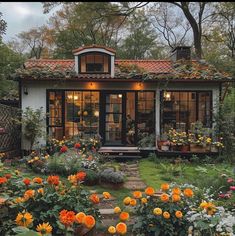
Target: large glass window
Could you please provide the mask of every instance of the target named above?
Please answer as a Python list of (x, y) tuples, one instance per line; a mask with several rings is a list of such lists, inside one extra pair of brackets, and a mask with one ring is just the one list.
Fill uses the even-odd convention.
[(178, 130), (185, 131), (190, 130), (197, 120), (198, 121), (202, 122), (205, 127), (211, 127), (211, 103), (212, 99), (211, 92), (202, 92), (192, 91), (188, 92), (176, 91), (166, 91), (162, 93), (161, 99), (162, 103), (161, 112), (161, 116), (162, 132), (167, 132), (171, 127)]
[(65, 137), (71, 137), (75, 135), (79, 135), (88, 136), (92, 137), (98, 133), (99, 121), (99, 92), (89, 91), (66, 91), (65, 94)]
[(110, 63), (110, 59), (109, 61), (110, 56), (106, 54), (100, 53), (86, 53), (88, 54), (81, 55), (80, 58), (80, 73), (109, 73)]
[(138, 92), (137, 117), (138, 140), (138, 141), (149, 138), (149, 135), (154, 134), (155, 134), (155, 93), (153, 92), (147, 92), (142, 91)]
[(61, 91), (58, 91), (54, 92), (50, 92), (49, 95), (49, 117), (48, 116), (49, 122), (49, 126), (48, 124), (49, 132), (49, 136), (51, 136), (59, 140), (61, 140), (63, 137), (63, 130), (62, 111), (62, 93)]

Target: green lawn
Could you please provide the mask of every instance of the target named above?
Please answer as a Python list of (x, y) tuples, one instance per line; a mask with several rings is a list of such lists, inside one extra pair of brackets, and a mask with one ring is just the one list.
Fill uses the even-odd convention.
[(168, 161), (165, 160), (157, 162), (149, 159), (142, 159), (140, 162), (140, 172), (141, 178), (145, 181), (147, 185), (152, 186), (157, 189), (161, 188), (160, 187), (161, 183), (166, 182), (171, 183), (169, 182), (174, 182), (178, 184), (188, 183), (193, 184), (198, 187), (202, 187), (207, 186), (211, 181), (211, 184), (217, 181), (222, 174), (227, 174), (228, 176), (232, 176), (233, 165), (227, 164), (196, 164), (190, 163), (172, 164)]

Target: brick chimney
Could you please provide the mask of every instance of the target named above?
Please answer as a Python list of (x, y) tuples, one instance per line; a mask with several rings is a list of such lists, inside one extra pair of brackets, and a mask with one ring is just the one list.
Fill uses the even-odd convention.
[(189, 46), (179, 46), (175, 47), (172, 51), (171, 58), (172, 61), (183, 60), (181, 59), (186, 60), (191, 60), (191, 47)]

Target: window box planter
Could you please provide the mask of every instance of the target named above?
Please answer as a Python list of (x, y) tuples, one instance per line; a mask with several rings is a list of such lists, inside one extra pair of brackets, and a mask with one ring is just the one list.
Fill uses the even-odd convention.
[(183, 145), (181, 144), (174, 144), (172, 145), (171, 146), (171, 150), (174, 151), (181, 151)]
[(182, 145), (181, 150), (183, 152), (189, 152), (190, 150), (190, 145), (184, 144), (186, 145)]
[(192, 152), (201, 153), (206, 152), (206, 147), (202, 146), (203, 145), (194, 144), (190, 144), (190, 151)]
[(218, 153), (219, 151), (218, 147), (215, 145), (211, 145), (210, 150), (210, 151), (214, 153)]
[(161, 148), (162, 151), (169, 151), (170, 147), (169, 145), (162, 145)]

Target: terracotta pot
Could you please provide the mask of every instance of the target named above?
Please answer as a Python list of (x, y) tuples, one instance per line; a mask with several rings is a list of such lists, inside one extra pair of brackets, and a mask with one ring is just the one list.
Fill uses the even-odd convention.
[(205, 147), (204, 147), (200, 145), (194, 144), (190, 144), (190, 151), (192, 152), (201, 153), (205, 152)]
[(157, 144), (158, 148), (162, 150), (161, 148), (164, 142), (167, 142), (164, 140), (157, 140)]
[(169, 145), (162, 145), (161, 148), (162, 151), (169, 151)]
[(182, 145), (173, 145), (171, 146), (172, 150), (173, 151), (181, 151), (182, 147)]
[(190, 148), (190, 146), (188, 145), (182, 145), (181, 150), (183, 152), (189, 152)]

